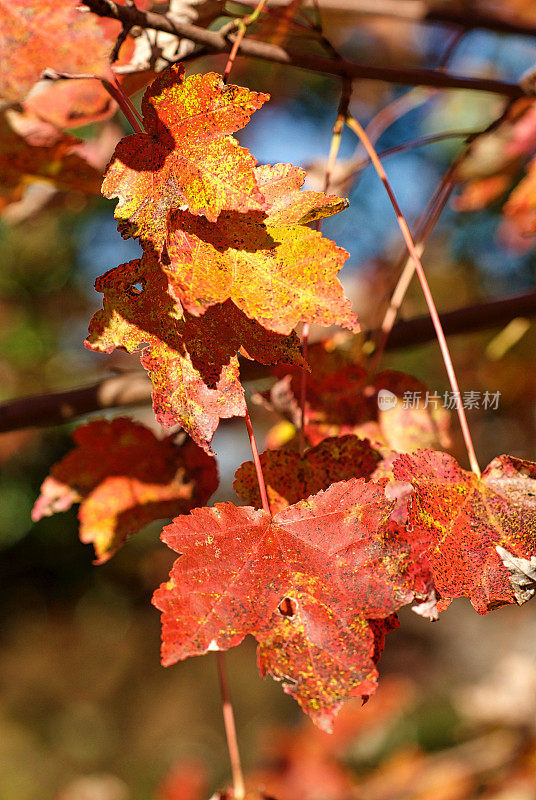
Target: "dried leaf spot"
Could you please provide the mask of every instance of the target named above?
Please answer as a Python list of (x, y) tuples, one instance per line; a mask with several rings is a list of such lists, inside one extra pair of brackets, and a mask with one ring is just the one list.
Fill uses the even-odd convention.
[(515, 557), (505, 549), (498, 545), (496, 550), (504, 565), (510, 574), (510, 579), (517, 603), (521, 605), (533, 597), (536, 590), (536, 555), (528, 559)]

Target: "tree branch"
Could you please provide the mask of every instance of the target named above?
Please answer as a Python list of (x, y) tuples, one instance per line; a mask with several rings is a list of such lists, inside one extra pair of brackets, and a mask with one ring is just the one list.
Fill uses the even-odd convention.
[[(536, 317), (536, 290), (508, 298), (484, 302), (441, 314), (440, 317), (445, 333), (451, 336), (455, 335), (483, 330), (506, 324), (516, 317)], [(434, 340), (435, 334), (431, 320), (427, 314), (407, 321), (400, 321), (393, 326), (385, 349), (396, 349), (425, 343)]]
[[(151, 384), (145, 373), (133, 371), (119, 376), (107, 377), (92, 385), (81, 388), (14, 399), (0, 404), (0, 433), (31, 427), (43, 427), (67, 423), (87, 414), (114, 409), (143, 405), (150, 402)], [(517, 317), (536, 317), (536, 290), (505, 299), (495, 300), (444, 313), (440, 317), (445, 333), (449, 335), (463, 334), (500, 326)], [(422, 344), (435, 340), (435, 333), (429, 315), (406, 321), (400, 321), (394, 325), (386, 346), (387, 350)], [(266, 376), (266, 369), (248, 360), (242, 366), (243, 380), (255, 380)]]
[[(467, 30), (482, 29), (505, 34), (536, 36), (536, 26), (504, 17), (471, 9), (471, 13), (445, 8), (444, 4), (436, 4), (422, 0), (322, 0), (322, 7), (327, 11), (338, 12), (377, 17), (387, 17), (411, 23), (440, 23), (457, 27)], [(271, 0), (269, 5), (275, 8), (285, 6), (289, 0)], [(244, 5), (254, 5), (253, 0), (240, 0)], [(304, 3), (304, 7), (314, 7), (313, 0)]]
[[(457, 76), (444, 72), (424, 68), (398, 67), (380, 67), (352, 62), (343, 58), (339, 59), (293, 51), (278, 45), (246, 38), (240, 43), (239, 54), (249, 57), (287, 65), (312, 71), (351, 79), (380, 80), (396, 84), (429, 86), (444, 89), (463, 89), (489, 92), (513, 99), (528, 95), (519, 85), (491, 79)], [(143, 12), (132, 6), (120, 6), (111, 0), (84, 0), (84, 4), (94, 13), (100, 16), (116, 19), (127, 25), (164, 31), (203, 45), (210, 51), (228, 53), (237, 34), (231, 34), (226, 38), (216, 31), (207, 30), (201, 27), (177, 21), (171, 14), (157, 14), (153, 12)]]
[(24, 397), (0, 404), (0, 433), (30, 427), (40, 427), (57, 425), (69, 422), (81, 416), (101, 410), (142, 405), (150, 402), (151, 384), (144, 372), (133, 371), (117, 376), (110, 376), (90, 386), (62, 391)]
[(502, 17), (471, 10), (470, 14), (457, 12), (442, 8), (435, 10), (433, 7), (425, 13), (422, 19), (423, 22), (434, 22), (458, 26), (466, 30), (485, 29), (493, 32), (517, 35), (536, 36), (536, 27), (520, 22), (515, 22)]

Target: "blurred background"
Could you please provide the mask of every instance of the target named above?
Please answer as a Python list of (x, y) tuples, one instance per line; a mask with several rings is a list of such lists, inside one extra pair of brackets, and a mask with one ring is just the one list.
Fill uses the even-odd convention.
[[(33, 429), (0, 434), (0, 615), (0, 797), (12, 800), (201, 800), (229, 779), (215, 663), (212, 655), (164, 669), (159, 664), (160, 617), (149, 601), (154, 588), (166, 578), (173, 558), (158, 538), (160, 525), (150, 525), (106, 565), (93, 567), (91, 547), (79, 543), (76, 509), (32, 524), (29, 513), (48, 470), (70, 449), (70, 425), (40, 430)], [(449, 800), (478, 797), (524, 800), (536, 799), (536, 603), (479, 616), (459, 600), (433, 625), (404, 609), (401, 629), (391, 634), (379, 668), (384, 684), (366, 707), (350, 703), (332, 737), (317, 732), (275, 682), (258, 677), (252, 640), (228, 654), (228, 666), (244, 761), (252, 781), (280, 800), (324, 800), (410, 798)], [(55, 196), (36, 213), (6, 216), (0, 224), (0, 399), (84, 385), (114, 371), (137, 368), (137, 357), (97, 355), (82, 348), (89, 318), (102, 302), (92, 285), (97, 275), (137, 255), (137, 245), (117, 234), (112, 201)], [(321, 15), (326, 35), (350, 59), (371, 64), (441, 66), (446, 55), (451, 72), (515, 81), (536, 62), (536, 39), (474, 30), (461, 37), (450, 27), (361, 14), (357, 0), (328, 0)], [(448, 204), (425, 252), (424, 263), (440, 311), (533, 288), (536, 257), (530, 241), (508, 228), (501, 214), (504, 192), (484, 208), (460, 211), (459, 194)], [(481, 465), (503, 452), (536, 461), (536, 326), (528, 321), (506, 347), (494, 347), (500, 328), (450, 338), (461, 389), (501, 394), (497, 410), (467, 412)], [(231, 80), (273, 95), (239, 137), (261, 163), (291, 162), (310, 169), (309, 186), (321, 187), (340, 92), (339, 81), (295, 69), (238, 59)], [(378, 326), (392, 282), (391, 269), (402, 251), (399, 230), (384, 191), (371, 167), (361, 169), (343, 189), (350, 199), (349, 209), (324, 223), (323, 232), (351, 253), (341, 278), (366, 329)], [(391, 123), (377, 140), (379, 152), (435, 133), (481, 130), (501, 112), (501, 99), (478, 91), (423, 91), (411, 93), (407, 112)], [(413, 225), (464, 140), (451, 138), (387, 156), (384, 164), (403, 210)], [(433, 343), (385, 353), (384, 367), (410, 372), (440, 394), (449, 387), (438, 347)], [(233, 471), (250, 456), (247, 436), (240, 421), (222, 423), (214, 441), (222, 477), (216, 499), (233, 499)], [(410, 89), (371, 81), (355, 81), (350, 110), (364, 123)], [(512, 0), (478, 6), (536, 23), (536, 3)], [(401, 313), (407, 319), (427, 311), (418, 284), (412, 284)], [(339, 165), (361, 157), (354, 134), (343, 132)], [(191, 71), (223, 70), (224, 56), (193, 61)], [(493, 142), (474, 167), (476, 175), (493, 172)], [(257, 407), (254, 422), (261, 436), (277, 419)], [(452, 420), (452, 453), (467, 467), (456, 421)], [(121, 131), (121, 119), (98, 124), (114, 142)], [(295, 47), (312, 48), (307, 29), (295, 32)], [(151, 411), (140, 407), (133, 416), (151, 425)], [(95, 135), (95, 125), (74, 132), (87, 139)]]

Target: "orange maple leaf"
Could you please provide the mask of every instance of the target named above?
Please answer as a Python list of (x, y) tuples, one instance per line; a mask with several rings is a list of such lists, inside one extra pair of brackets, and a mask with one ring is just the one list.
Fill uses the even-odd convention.
[(325, 326), (340, 325), (355, 331), (359, 329), (356, 315), (351, 310), (349, 300), (345, 297), (337, 276), (349, 254), (306, 224), (312, 221), (336, 213), (347, 207), (347, 201), (333, 195), (299, 190), (305, 178), (303, 170), (288, 164), (258, 167), (255, 171), (257, 182), (265, 198), (267, 212), (221, 213), (216, 224), (210, 224), (180, 210), (170, 216), (167, 249), (170, 264), (164, 264), (174, 296), (192, 313), (199, 314), (212, 305), (230, 299), (246, 314), (266, 327), (286, 335), (301, 321), (321, 324)]
[(230, 135), (245, 126), (254, 112), (268, 99), (268, 95), (252, 92), (245, 88), (223, 84), (220, 76), (214, 73), (184, 77), (184, 68), (180, 63), (160, 75), (146, 91), (142, 103), (145, 133), (127, 136), (118, 144), (104, 179), (102, 191), (107, 198), (119, 198), (115, 213), (123, 237), (136, 236), (149, 243), (159, 252), (164, 242), (168, 211), (186, 206), (192, 213), (215, 221), (223, 209), (243, 212), (264, 207), (263, 196), (257, 185), (254, 170), (256, 162), (252, 155)]
[(172, 517), (207, 501), (218, 485), (216, 463), (190, 440), (181, 446), (173, 443), (172, 436), (159, 441), (149, 429), (124, 417), (112, 420), (96, 420), (78, 428), (73, 435), (76, 447), (54, 466), (44, 482), (32, 512), (32, 520), (37, 521), (56, 512), (66, 510), (74, 503), (79, 503), (80, 538), (83, 543), (94, 543), (96, 563), (105, 563), (122, 547), (127, 538), (153, 520)]
[(0, 0), (0, 62), (2, 66), (0, 78), (0, 99), (13, 103), (22, 101), (47, 67), (64, 73), (88, 73), (106, 76), (110, 74), (109, 56), (114, 41), (105, 39), (104, 30), (95, 17), (80, 12), (78, 0)]

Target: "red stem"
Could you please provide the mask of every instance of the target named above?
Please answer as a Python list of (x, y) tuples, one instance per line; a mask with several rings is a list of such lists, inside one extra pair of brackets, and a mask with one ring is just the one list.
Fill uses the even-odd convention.
[(451, 386), (457, 400), (457, 411), (463, 436), (472, 470), (479, 478), (481, 474), (463, 406), (460, 400), (461, 396), (450, 353), (429, 285), (406, 220), (390, 185), (386, 174), (376, 152), (365, 131), (357, 120), (348, 116), (347, 123), (360, 139), (364, 146), (386, 190), (397, 217), (397, 221), (409, 252), (414, 262), (429, 310), (441, 351)]
[(267, 494), (263, 472), (258, 449), (248, 409), (246, 408), (245, 421), (248, 434), (258, 481), (259, 489), (263, 508), (267, 513), (271, 515), (271, 510)]
[(145, 133), (142, 124), (142, 119), (130, 100), (116, 80), (113, 82), (100, 78), (103, 86), (116, 101), (133, 128), (138, 133)]
[(55, 80), (63, 79), (76, 80), (92, 79), (100, 81), (105, 89), (112, 97), (116, 101), (135, 131), (139, 133), (145, 132), (141, 126), (142, 119), (125, 93), (115, 78), (113, 82), (97, 74), (81, 74), (61, 73), (51, 69), (48, 69), (43, 72), (44, 77)]
[(217, 665), (221, 696), (222, 700), (222, 709), (227, 743), (232, 772), (234, 800), (244, 800), (245, 796), (245, 786), (238, 745), (234, 715), (228, 686), (227, 673), (224, 654), (223, 652), (217, 652)]
[[(323, 191), (327, 193), (330, 185), (333, 169), (339, 152), (342, 132), (348, 110), (351, 93), (351, 81), (344, 81), (336, 119), (332, 129), (332, 134), (329, 153), (325, 171)], [(305, 429), (307, 421), (307, 407), (306, 403), (307, 385), (307, 371), (303, 370), (300, 377), (300, 403), (299, 452), (302, 457), (305, 451)], [(301, 344), (304, 360), (307, 361), (308, 353), (308, 344), (310, 328), (309, 323), (304, 322), (302, 328)], [(320, 218), (316, 223), (316, 230), (320, 232), (322, 221)]]
[[(438, 221), (455, 185), (455, 175), (460, 164), (468, 151), (466, 147), (449, 167), (440, 182), (417, 224), (415, 240), (417, 249), (422, 250), (427, 240)], [(397, 264), (396, 271), (399, 277), (382, 321), (376, 350), (371, 361), (370, 369), (374, 372), (382, 356), (389, 336), (415, 271), (415, 264), (411, 256), (404, 262), (405, 256), (404, 251), (402, 262)]]
[[(303, 368), (300, 378), (300, 407), (299, 448), (300, 456), (303, 457), (305, 450), (305, 429), (307, 421), (306, 395), (307, 393), (307, 370)], [(308, 351), (309, 323), (303, 323), (302, 330), (301, 342), (303, 358), (307, 363)]]

